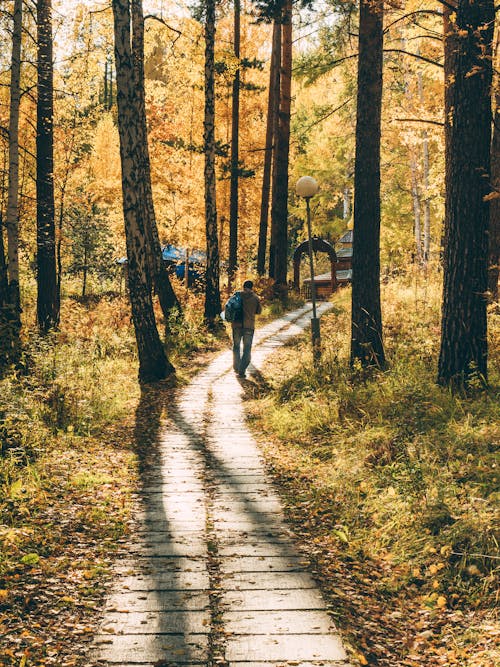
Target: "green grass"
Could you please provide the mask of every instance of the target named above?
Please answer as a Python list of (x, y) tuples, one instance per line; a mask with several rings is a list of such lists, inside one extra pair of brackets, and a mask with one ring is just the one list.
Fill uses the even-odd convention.
[[(436, 367), (439, 339), (439, 285), (430, 283), (417, 287), (409, 279), (384, 286), (383, 293), (386, 352), (390, 363), (388, 371), (367, 372), (349, 368), (349, 291), (336, 294), (334, 313), (322, 318), (323, 355), (320, 365), (312, 365), (309, 336), (274, 356), (265, 374), (271, 385), (251, 407), (250, 417), (269, 444), (264, 444), (267, 458), (279, 480), (292, 517), (310, 543), (317, 541), (323, 574), (320, 579), (327, 581), (332, 556), (382, 572), (374, 588), (377, 607), (385, 599), (404, 599), (410, 616), (413, 608), (447, 616), (472, 608), (487, 617), (497, 605), (499, 565), (498, 505), (499, 495), (498, 447), (500, 442), (499, 314), (490, 313), (490, 387), (485, 391), (476, 389), (468, 395), (458, 395), (436, 385)], [(405, 651), (387, 656), (389, 666), (404, 658)], [(383, 648), (378, 650), (378, 659), (384, 661)], [(465, 638), (465, 626), (457, 631)], [(429, 652), (426, 664), (433, 664)]]

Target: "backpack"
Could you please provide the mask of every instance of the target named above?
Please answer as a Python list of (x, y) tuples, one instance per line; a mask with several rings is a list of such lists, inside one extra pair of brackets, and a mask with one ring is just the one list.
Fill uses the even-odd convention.
[(243, 319), (243, 304), (241, 294), (241, 292), (235, 292), (228, 300), (225, 305), (224, 314), (226, 322), (241, 322)]

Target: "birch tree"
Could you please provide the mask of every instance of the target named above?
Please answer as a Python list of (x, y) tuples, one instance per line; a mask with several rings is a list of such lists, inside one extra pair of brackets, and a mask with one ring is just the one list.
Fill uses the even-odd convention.
[(153, 309), (151, 268), (147, 261), (149, 256), (147, 220), (148, 208), (144, 203), (144, 145), (144, 122), (139, 113), (142, 108), (143, 91), (138, 92), (137, 70), (134, 60), (131, 29), (133, 25), (130, 0), (113, 0), (118, 118), (122, 172), (122, 192), (128, 264), (128, 282), (133, 321), (139, 357), (139, 381), (150, 382), (162, 379), (175, 371), (168, 359), (158, 333)]
[[(3, 302), (3, 337), (5, 341), (4, 350), (9, 360), (16, 358), (19, 351), (19, 337), (21, 326), (21, 312), (19, 274), (19, 224), (18, 211), (19, 189), (19, 122), (20, 100), (21, 54), (22, 20), (22, 0), (15, 0), (13, 18), (10, 93), (9, 126), (8, 134), (9, 146), (8, 190), (6, 218), (7, 238), (7, 273), (4, 279)], [(2, 260), (5, 258), (2, 237)], [(0, 226), (0, 234), (4, 233)]]

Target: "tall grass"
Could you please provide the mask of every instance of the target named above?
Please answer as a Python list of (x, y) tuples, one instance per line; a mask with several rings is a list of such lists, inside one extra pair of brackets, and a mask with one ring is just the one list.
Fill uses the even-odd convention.
[(293, 492), (321, 507), (322, 524), (336, 530), (343, 549), (358, 558), (390, 559), (401, 566), (391, 587), (406, 586), (434, 565), (439, 569), (420, 587), (424, 602), (431, 607), (438, 601), (453, 608), (465, 603), (491, 608), (496, 599), (499, 568), (498, 504), (499, 494), (498, 447), (500, 443), (500, 317), (494, 308), (490, 314), (490, 384), (487, 390), (477, 389), (466, 395), (455, 394), (436, 385), (441, 287), (437, 280), (417, 283), (413, 275), (384, 285), (383, 290), (385, 347), (390, 364), (388, 370), (370, 373), (348, 366), (350, 328), (349, 307), (349, 290), (334, 296), (335, 310), (322, 319), (323, 356), (320, 365), (312, 363), (309, 336), (290, 349), (284, 349), (269, 367), (272, 390), (252, 406), (252, 414), (275, 444), (266, 450), (281, 479), (290, 479)]

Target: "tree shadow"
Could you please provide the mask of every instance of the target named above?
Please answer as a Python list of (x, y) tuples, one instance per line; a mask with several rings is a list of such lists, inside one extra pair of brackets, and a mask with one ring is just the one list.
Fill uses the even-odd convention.
[[(115, 662), (117, 655), (124, 663), (145, 662), (174, 667), (178, 664), (199, 662), (205, 660), (210, 614), (207, 601), (208, 576), (205, 572), (205, 559), (199, 548), (193, 548), (191, 543), (195, 534), (199, 534), (198, 528), (193, 532), (181, 526), (176, 515), (175, 489), (177, 485), (176, 470), (183, 470), (182, 449), (178, 449), (175, 437), (169, 437), (169, 424), (176, 395), (175, 381), (165, 381), (142, 386), (140, 399), (135, 412), (134, 448), (137, 458), (138, 482), (138, 512), (135, 531), (130, 541), (129, 552), (119, 574), (104, 622), (117, 625), (118, 631), (97, 651), (99, 660)], [(173, 473), (168, 464), (174, 457), (176, 468)], [(185, 470), (189, 471), (191, 459), (185, 461)], [(203, 514), (199, 522), (203, 526), (206, 520)]]

